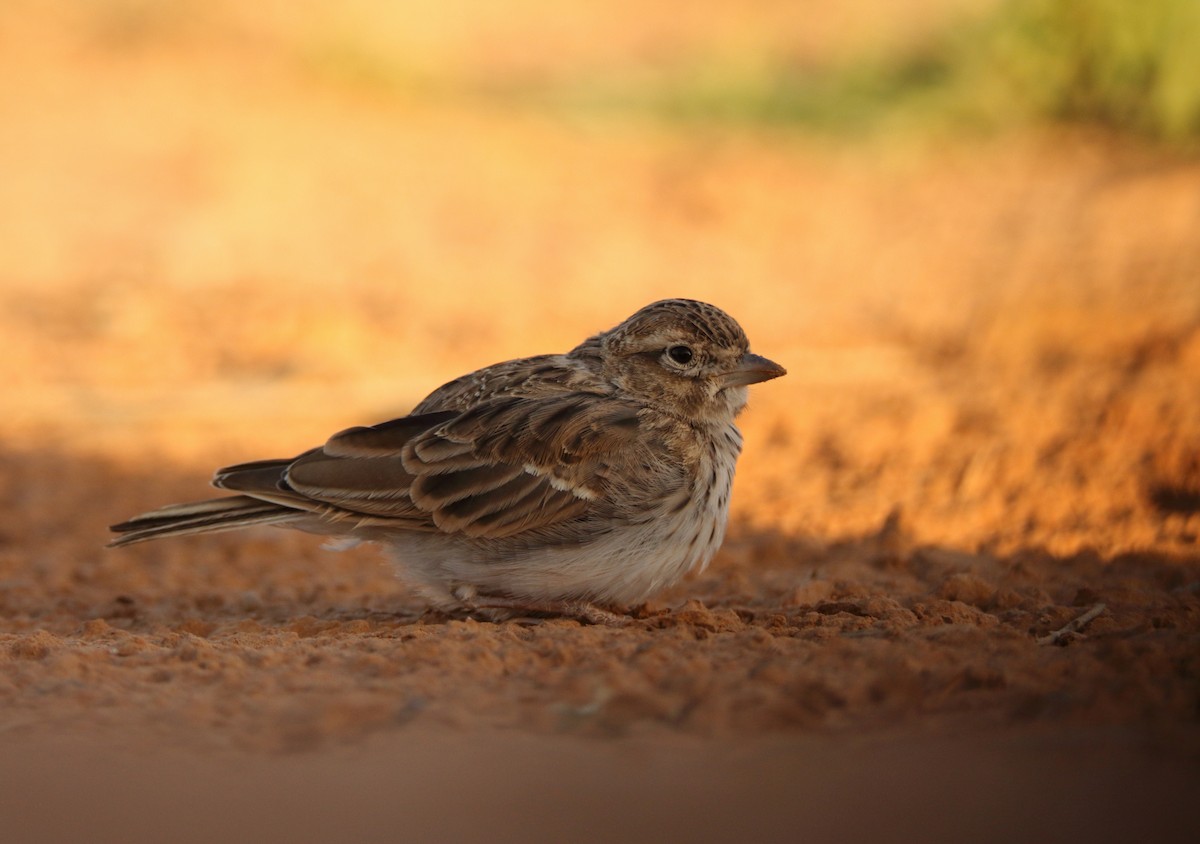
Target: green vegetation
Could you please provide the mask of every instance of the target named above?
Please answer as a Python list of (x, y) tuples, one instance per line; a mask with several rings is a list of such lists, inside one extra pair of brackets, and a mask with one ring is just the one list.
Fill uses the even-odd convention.
[(998, 127), (1044, 122), (1092, 123), (1184, 146), (1200, 146), (1200, 0), (1002, 0), (979, 18), (951, 22), (915, 43), (823, 64), (788, 54), (785, 48), (745, 48), (739, 53), (698, 50), (652, 66), (606, 66), (583, 71), (567, 66), (522, 76), (484, 69), (449, 78), (443, 73), (404, 66), (403, 59), (367, 48), (356, 40), (308, 46), (300, 61), (319, 77), (380, 92), (437, 99), (465, 97), (479, 101), (530, 107), (569, 114), (651, 118), (673, 122), (781, 126), (846, 135), (905, 126)]
[(948, 49), (954, 71), (952, 83), (961, 99), (976, 94), (979, 113), (993, 122), (1025, 118), (1094, 122), (1171, 141), (1194, 141), (1200, 137), (1200, 3), (1195, 0), (1009, 0)]
[(835, 67), (801, 69), (778, 58), (768, 62), (711, 64), (680, 68), (641, 90), (612, 83), (592, 88), (582, 84), (557, 92), (560, 104), (616, 109), (645, 109), (669, 119), (787, 124), (834, 132), (856, 131), (884, 126), (937, 123), (993, 127), (1042, 121), (1093, 123), (1187, 146), (1200, 141), (1200, 0), (1007, 0), (982, 19), (957, 24), (915, 46), (888, 55), (860, 56)]

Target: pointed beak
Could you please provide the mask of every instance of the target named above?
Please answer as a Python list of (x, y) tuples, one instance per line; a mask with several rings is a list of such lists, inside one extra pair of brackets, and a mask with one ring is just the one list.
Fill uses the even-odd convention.
[(761, 356), (748, 352), (743, 357), (736, 368), (724, 376), (724, 387), (731, 387), (744, 386), (769, 380), (785, 375), (786, 371), (782, 366)]

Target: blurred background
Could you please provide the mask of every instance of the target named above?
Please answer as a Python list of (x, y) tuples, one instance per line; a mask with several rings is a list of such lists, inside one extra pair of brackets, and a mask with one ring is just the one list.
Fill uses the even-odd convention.
[(195, 473), (194, 495), (213, 464), (298, 452), (339, 428), (400, 415), (436, 385), (467, 370), (514, 356), (566, 349), (658, 297), (685, 296), (714, 301), (742, 321), (756, 350), (788, 366), (789, 377), (755, 388), (735, 506), (737, 524), (833, 540), (897, 525), (922, 540), (993, 549), (1194, 549), (1200, 518), (1200, 5), (1190, 0), (842, 0), (659, 0), (655, 3), (450, 0), (438, 3), (183, 0), (6, 0), (0, 7), (0, 313), (3, 449), (11, 455), (49, 453)]

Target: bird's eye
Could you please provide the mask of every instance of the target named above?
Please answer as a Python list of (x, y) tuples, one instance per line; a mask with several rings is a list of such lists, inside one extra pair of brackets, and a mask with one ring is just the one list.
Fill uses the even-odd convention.
[(694, 354), (693, 350), (689, 346), (683, 345), (675, 345), (667, 348), (666, 353), (671, 360), (680, 365), (685, 365), (689, 363), (693, 360)]

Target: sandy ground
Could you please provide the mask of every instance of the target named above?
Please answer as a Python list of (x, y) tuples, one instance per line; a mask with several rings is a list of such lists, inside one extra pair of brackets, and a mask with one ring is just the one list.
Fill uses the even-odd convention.
[[(591, 122), (348, 90), (279, 62), (280, 47), (247, 24), (215, 51), (208, 28), (114, 49), (100, 34), (32, 38), (39, 16), (6, 17), (0, 75), (27, 83), (0, 89), (0, 328), (4, 401), (0, 422), (0, 812), (6, 840), (518, 839), (810, 838), (1190, 840), (1200, 775), (1200, 165), (1167, 154), (1077, 132), (1037, 132), (990, 140), (833, 143), (786, 136)], [(331, 554), (315, 538), (271, 529), (105, 551), (106, 525), (161, 503), (202, 496), (215, 465), (295, 453), (343, 427), (398, 416), (444, 379), (503, 358), (564, 348), (668, 294), (710, 299), (740, 318), (758, 351), (788, 366), (788, 377), (754, 388), (728, 541), (709, 570), (639, 608), (621, 630), (552, 619), (489, 625), (428, 614), (369, 547)]]

